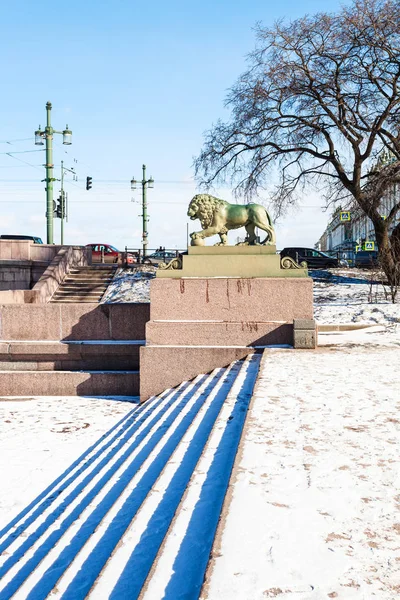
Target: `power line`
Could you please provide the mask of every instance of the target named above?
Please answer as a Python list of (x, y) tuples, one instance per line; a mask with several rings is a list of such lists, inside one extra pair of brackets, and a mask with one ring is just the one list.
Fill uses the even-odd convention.
[[(94, 182), (108, 185), (121, 184), (126, 185), (130, 192), (130, 180), (109, 180), (105, 179), (101, 180), (95, 179)], [(159, 180), (161, 181), (156, 180), (156, 184), (186, 184), (195, 185), (195, 183), (188, 182), (183, 180), (182, 181), (176, 180), (177, 181), (169, 180)], [(30, 180), (26, 179), (26, 180), (9, 179), (7, 180), (0, 180), (0, 181), (12, 183), (32, 183), (38, 180)], [(31, 166), (36, 166), (25, 161), (21, 161)], [(21, 160), (11, 155), (10, 156), (11, 158), (15, 158), (17, 160)], [(9, 168), (6, 166), (1, 166), (0, 168)], [(55, 167), (59, 167), (61, 165), (54, 165)]]
[(27, 153), (36, 152), (42, 152), (45, 150), (43, 149), (37, 149), (35, 150), (16, 151), (8, 152), (0, 152), (0, 155), (6, 155), (11, 156), (15, 154)]
[[(20, 165), (7, 165), (1, 166), (0, 164), (0, 169), (2, 168), (6, 169), (19, 168), (25, 168), (24, 166)], [(19, 180), (0, 180), (1, 181), (17, 182), (18, 183), (21, 181)], [(42, 166), (40, 165), (36, 165), (37, 167)], [(27, 180), (21, 180), (24, 181), (29, 181)], [(36, 181), (34, 180), (33, 180), (31, 181)]]
[(38, 170), (42, 170), (41, 168), (37, 167), (36, 166), (15, 156), (14, 156), (10, 153), (5, 153), (7, 154), (12, 158), (21, 162), (29, 166)]
[(9, 144), (11, 145), (16, 142), (19, 142), (32, 140), (35, 138), (31, 137), (28, 137), (30, 138), (25, 138), (10, 140), (4, 140), (0, 141), (0, 143)]

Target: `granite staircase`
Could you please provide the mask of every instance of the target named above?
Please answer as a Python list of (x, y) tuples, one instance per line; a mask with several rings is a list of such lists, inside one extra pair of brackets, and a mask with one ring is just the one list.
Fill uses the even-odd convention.
[(4, 528), (0, 532), (0, 600), (19, 598), (78, 600), (103, 598), (152, 600), (157, 599), (200, 598), (208, 563), (258, 372), (261, 354), (254, 354), (246, 358), (168, 390), (132, 410), (93, 445)]
[(77, 303), (88, 302), (92, 303), (96, 302), (100, 302), (103, 296), (114, 276), (118, 265), (109, 264), (111, 265), (95, 265), (73, 268), (66, 276), (51, 298), (50, 302), (68, 302)]
[(2, 307), (0, 327), (0, 396), (138, 396), (139, 392), (139, 349), (145, 342), (145, 324), (148, 319), (149, 306), (145, 304), (110, 305), (94, 303), (49, 303), (45, 304), (11, 305)]

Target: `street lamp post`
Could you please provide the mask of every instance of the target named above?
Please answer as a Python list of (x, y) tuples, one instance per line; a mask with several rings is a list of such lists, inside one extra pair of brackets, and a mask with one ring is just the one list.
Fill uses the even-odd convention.
[[(147, 225), (148, 220), (147, 211), (147, 188), (154, 188), (154, 181), (152, 177), (146, 180), (146, 165), (142, 165), (143, 175), (141, 183), (142, 187), (142, 240), (143, 248), (142, 252), (143, 256), (143, 260), (147, 254), (148, 236)], [(132, 177), (131, 184), (131, 189), (135, 191), (138, 181), (133, 177)]]
[(63, 144), (68, 145), (72, 144), (72, 132), (68, 129), (68, 124), (65, 130), (59, 132), (51, 127), (51, 112), (52, 106), (50, 102), (46, 102), (47, 123), (44, 131), (41, 130), (40, 126), (35, 132), (35, 145), (44, 145), (43, 138), (45, 139), (46, 151), (46, 164), (44, 165), (46, 170), (46, 178), (42, 181), (46, 181), (46, 211), (47, 233), (47, 244), (54, 244), (53, 233), (53, 214), (54, 210), (53, 197), (53, 182), (56, 180), (53, 175), (53, 170), (54, 166), (53, 161), (53, 147), (52, 149), (53, 136), (55, 133), (63, 135)]

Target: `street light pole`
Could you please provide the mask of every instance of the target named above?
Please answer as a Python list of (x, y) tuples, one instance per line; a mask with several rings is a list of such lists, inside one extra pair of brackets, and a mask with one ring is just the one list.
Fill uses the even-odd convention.
[[(147, 209), (147, 188), (154, 188), (154, 181), (151, 176), (147, 181), (146, 176), (146, 165), (143, 164), (142, 167), (143, 174), (141, 183), (142, 185), (142, 246), (142, 256), (144, 260), (147, 254), (148, 236), (147, 225), (148, 220)], [(136, 189), (136, 184), (138, 183), (133, 177), (131, 181), (131, 188), (132, 190)]]
[(46, 151), (46, 162), (45, 166), (46, 170), (46, 210), (47, 232), (47, 244), (53, 244), (53, 199), (53, 180), (54, 182), (53, 173), (53, 153), (52, 149), (53, 131), (51, 125), (51, 112), (52, 106), (50, 102), (47, 102), (46, 106), (47, 118), (47, 124), (45, 129)]
[(145, 258), (147, 254), (148, 237), (147, 224), (148, 219), (147, 216), (147, 196), (146, 183), (147, 185), (146, 176), (146, 167), (144, 164), (142, 167), (143, 172), (142, 185), (142, 230), (143, 252), (143, 258)]
[(45, 167), (46, 171), (46, 178), (42, 181), (46, 181), (46, 213), (47, 235), (47, 244), (54, 244), (53, 227), (53, 215), (54, 211), (53, 190), (53, 183), (55, 179), (53, 176), (53, 170), (54, 166), (53, 161), (53, 147), (52, 145), (54, 133), (61, 134), (63, 135), (63, 145), (70, 145), (71, 143), (72, 132), (69, 130), (67, 125), (65, 130), (61, 131), (54, 130), (51, 124), (51, 116), (52, 104), (49, 102), (46, 103), (46, 126), (44, 131), (41, 131), (40, 127), (35, 133), (35, 145), (43, 145), (43, 138), (45, 139), (46, 161)]
[(60, 238), (60, 242), (62, 246), (64, 243), (64, 224), (65, 208), (64, 187), (64, 172), (63, 161), (61, 161), (61, 194), (60, 198), (61, 202), (61, 217)]

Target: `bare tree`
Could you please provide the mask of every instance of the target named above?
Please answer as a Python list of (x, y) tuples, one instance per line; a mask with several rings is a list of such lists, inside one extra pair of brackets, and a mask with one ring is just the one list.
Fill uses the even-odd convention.
[[(231, 108), (231, 119), (226, 122), (219, 121), (206, 135), (204, 147), (195, 162), (197, 176), (205, 186), (229, 180), (238, 192), (250, 197), (272, 181), (277, 182), (272, 200), (278, 215), (290, 204), (295, 203), (303, 186), (310, 183), (322, 189), (328, 202), (340, 200), (354, 203), (372, 220), (382, 265), (390, 285), (399, 280), (400, 258), (400, 226), (389, 235), (400, 207), (399, 201), (383, 221), (380, 211), (381, 200), (400, 179), (400, 3), (396, 0), (355, 0), (350, 7), (345, 7), (335, 14), (320, 13), (290, 22), (279, 21), (272, 27), (257, 26), (257, 48), (249, 57), (249, 67), (229, 92), (226, 105)], [(378, 169), (372, 169), (383, 150), (393, 158)]]

